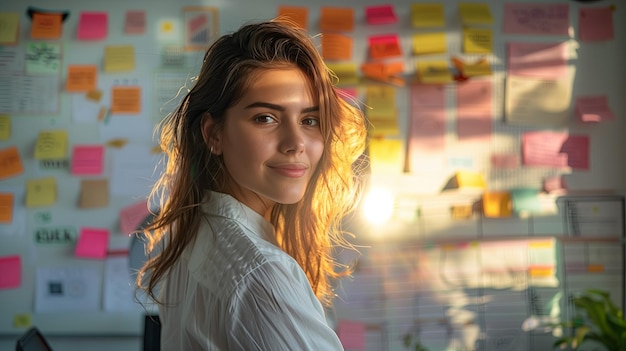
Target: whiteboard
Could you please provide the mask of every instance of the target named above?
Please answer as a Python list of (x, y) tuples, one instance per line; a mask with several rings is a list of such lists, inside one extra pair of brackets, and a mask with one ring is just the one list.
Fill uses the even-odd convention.
[[(319, 33), (320, 8), (324, 6), (348, 7), (355, 10), (355, 29), (350, 35), (353, 39), (352, 61), (358, 65), (366, 61), (368, 37), (375, 34), (398, 33), (404, 50), (405, 75), (411, 75), (418, 59), (410, 53), (411, 35), (417, 31), (410, 26), (409, 10), (413, 1), (403, 0), (393, 2), (399, 21), (394, 24), (371, 26), (365, 24), (364, 8), (380, 2), (372, 1), (293, 0), (286, 3), (266, 0), (256, 1), (254, 7), (242, 0), (184, 0), (176, 2), (139, 0), (115, 1), (99, 4), (74, 0), (59, 0), (52, 5), (44, 0), (32, 0), (29, 5), (37, 8), (69, 11), (59, 43), (62, 49), (61, 68), (57, 78), (35, 80), (45, 94), (46, 87), (65, 84), (67, 65), (86, 64), (103, 65), (103, 51), (106, 45), (131, 45), (135, 47), (136, 68), (128, 73), (99, 73), (99, 86), (107, 93), (113, 85), (131, 85), (141, 87), (141, 113), (136, 116), (110, 116), (106, 124), (83, 121), (75, 113), (75, 105), (81, 103), (77, 97), (59, 90), (57, 97), (47, 100), (42, 112), (11, 113), (11, 138), (0, 141), (0, 150), (15, 146), (19, 150), (24, 169), (23, 173), (0, 181), (0, 192), (14, 193), (13, 222), (0, 225), (0, 257), (19, 255), (22, 264), (20, 288), (0, 290), (0, 334), (22, 334), (24, 322), (36, 325), (47, 334), (66, 335), (138, 335), (142, 333), (144, 309), (139, 305), (120, 311), (105, 311), (106, 272), (120, 272), (120, 256), (111, 255), (102, 261), (74, 257), (75, 244), (72, 240), (83, 227), (109, 229), (109, 250), (113, 253), (130, 249), (130, 237), (120, 230), (119, 211), (144, 199), (153, 172), (134, 174), (124, 173), (128, 152), (150, 172), (155, 164), (150, 152), (155, 143), (152, 137), (152, 127), (174, 104), (166, 102), (196, 75), (202, 59), (201, 51), (168, 56), (163, 53), (183, 43), (182, 7), (187, 6), (213, 6), (219, 9), (219, 33), (231, 32), (246, 22), (273, 18), (281, 4), (308, 7), (309, 31)], [(625, 189), (626, 164), (617, 159), (615, 150), (624, 150), (626, 141), (623, 136), (626, 107), (624, 80), (613, 78), (626, 76), (622, 59), (626, 54), (626, 23), (614, 20), (615, 39), (607, 42), (581, 44), (572, 38), (513, 36), (500, 33), (504, 1), (487, 1), (494, 18), (493, 54), (488, 56), (495, 73), (489, 78), (493, 84), (493, 137), (490, 144), (472, 148), (461, 148), (456, 142), (454, 116), (448, 116), (445, 128), (449, 160), (472, 160), (474, 168), (484, 171), (491, 190), (536, 185), (542, 178), (560, 173), (552, 168), (522, 168), (498, 170), (489, 168), (489, 154), (495, 152), (519, 152), (519, 138), (529, 128), (503, 124), (506, 43), (510, 41), (537, 41), (566, 40), (571, 42), (570, 65), (575, 74), (572, 95), (605, 94), (617, 119), (589, 126), (571, 122), (568, 131), (590, 135), (590, 170), (566, 172), (565, 177), (570, 188), (604, 192), (607, 188), (621, 194)], [(475, 217), (465, 221), (451, 221), (448, 211), (450, 203), (476, 201), (476, 194), (443, 195), (439, 192), (459, 164), (450, 164), (434, 171), (407, 173), (398, 172), (372, 177), (375, 183), (386, 186), (407, 200), (400, 205), (408, 214), (421, 213), (419, 220), (407, 215), (379, 230), (394, 239), (443, 237), (452, 241), (465, 241), (479, 236), (496, 240), (527, 236), (558, 237), (569, 231), (560, 211), (541, 217), (486, 220)], [(104, 143), (115, 138), (128, 139), (124, 149), (106, 148), (102, 177), (80, 177), (69, 175), (67, 162), (44, 164), (33, 157), (39, 131), (67, 130), (69, 145)], [(38, 312), (37, 273), (51, 270), (59, 274), (87, 276), (94, 273), (101, 277), (97, 308), (80, 311)], [(24, 203), (26, 181), (42, 177), (56, 177), (57, 197), (53, 207), (27, 208)], [(75, 40), (80, 11), (104, 11), (108, 13), (108, 33), (105, 40), (83, 42)], [(108, 178), (110, 191), (108, 206), (92, 209), (78, 209), (81, 179)], [(461, 51), (461, 25), (458, 19), (457, 0), (441, 1), (445, 10), (448, 54), (428, 58), (445, 59)], [(30, 23), (26, 15), (27, 4), (5, 1), (0, 6), (0, 11), (20, 13), (19, 43), (16, 47), (2, 46), (0, 53), (22, 53), (30, 39)], [(145, 34), (124, 35), (124, 13), (131, 10), (144, 10), (146, 15)], [(402, 86), (396, 90), (398, 123), (406, 132), (410, 116), (409, 89)], [(590, 5), (569, 1), (570, 24), (576, 30), (578, 9)], [(148, 179), (137, 188), (118, 183), (130, 174), (134, 178)], [(614, 17), (623, 16), (622, 4), (615, 0), (601, 2), (597, 6), (617, 5)], [(166, 36), (159, 31), (164, 23), (173, 25), (173, 32)], [(163, 66), (166, 59), (183, 61), (182, 67)], [(457, 88), (452, 84), (445, 86), (446, 97), (453, 97)], [(37, 234), (47, 231), (53, 239), (37, 241)], [(382, 341), (374, 331), (371, 344), (396, 341)], [(339, 309), (344, 316), (358, 316), (358, 312)], [(406, 144), (405, 133), (396, 137)], [(440, 337), (433, 330), (433, 341)], [(371, 227), (361, 233), (369, 235)], [(585, 285), (585, 279), (574, 284)]]

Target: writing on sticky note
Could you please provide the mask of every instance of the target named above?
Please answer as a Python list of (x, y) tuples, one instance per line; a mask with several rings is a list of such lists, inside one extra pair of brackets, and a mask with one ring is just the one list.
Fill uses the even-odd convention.
[(93, 65), (68, 65), (67, 69), (66, 90), (68, 92), (87, 92), (92, 91), (96, 88), (97, 80), (97, 66)]
[(71, 173), (74, 175), (101, 175), (103, 170), (104, 146), (102, 145), (75, 145), (73, 149), (71, 164)]
[(48, 206), (53, 205), (56, 201), (57, 193), (56, 178), (52, 177), (45, 177), (43, 178), (31, 179), (26, 181), (26, 207), (30, 208)]
[(324, 33), (321, 39), (322, 51), (322, 56), (327, 60), (350, 60), (352, 55), (352, 46), (353, 42), (351, 37), (337, 33)]
[(308, 8), (299, 6), (279, 6), (278, 11), (278, 16), (287, 18), (293, 22), (297, 26), (304, 29), (308, 28)]
[(365, 15), (367, 23), (371, 25), (388, 24), (397, 22), (397, 17), (394, 10), (393, 5), (389, 4), (383, 5), (366, 6), (365, 11)]
[(81, 228), (75, 250), (75, 256), (80, 258), (103, 259), (105, 258), (108, 250), (109, 232), (107, 229), (99, 228)]
[(345, 349), (360, 350), (365, 350), (365, 341), (366, 325), (362, 322), (346, 320), (340, 320), (338, 324), (337, 331), (338, 336), (342, 344)]
[(39, 160), (61, 159), (66, 158), (68, 138), (67, 131), (63, 130), (48, 130), (39, 132), (35, 148), (35, 158)]
[(7, 115), (1, 115), (0, 113), (0, 140), (7, 140), (10, 138), (11, 134), (11, 118)]
[(354, 11), (352, 8), (334, 7), (322, 7), (320, 10), (320, 23), (319, 25), (322, 32), (351, 32), (354, 28)]
[(381, 35), (371, 36), (368, 41), (369, 41), (369, 54), (372, 59), (381, 59), (401, 56), (402, 52), (398, 35), (393, 34), (391, 35)]
[(108, 14), (105, 12), (81, 12), (77, 31), (77, 38), (80, 40), (98, 40), (105, 39), (107, 35), (108, 18)]
[(18, 148), (15, 146), (13, 146), (8, 148), (0, 150), (0, 179), (3, 179), (15, 176), (20, 175), (24, 170), (21, 158), (19, 152)]
[(0, 289), (10, 289), (19, 288), (21, 283), (21, 257), (18, 255), (11, 255), (9, 256), (0, 256), (0, 272), (3, 272), (0, 275)]
[(8, 224), (12, 222), (13, 215), (14, 201), (14, 193), (0, 193), (0, 223)]
[(141, 112), (141, 87), (137, 86), (116, 86), (112, 88), (111, 107), (111, 113), (122, 114), (137, 114)]
[(493, 46), (493, 33), (491, 29), (473, 28), (467, 28), (463, 30), (463, 45), (465, 53), (491, 53)]
[(130, 234), (137, 229), (140, 224), (142, 224), (145, 219), (149, 214), (149, 210), (146, 201), (139, 201), (139, 202), (132, 204), (121, 209), (119, 214), (120, 224), (120, 231), (124, 234)]
[(52, 13), (34, 13), (32, 18), (31, 25), (31, 34), (30, 32), (31, 39), (60, 39), (62, 32), (62, 14)]

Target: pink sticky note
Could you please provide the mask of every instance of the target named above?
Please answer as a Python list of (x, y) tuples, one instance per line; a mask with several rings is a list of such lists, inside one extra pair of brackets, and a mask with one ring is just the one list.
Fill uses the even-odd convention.
[(80, 40), (100, 40), (105, 39), (107, 35), (108, 25), (108, 14), (105, 12), (81, 12), (77, 32), (77, 38)]
[(608, 104), (608, 100), (607, 96), (585, 96), (576, 98), (576, 113), (579, 119), (583, 122), (600, 122), (614, 119), (614, 116)]
[(109, 232), (107, 229), (89, 228), (81, 228), (75, 250), (75, 256), (78, 257), (85, 258), (104, 259), (107, 253)]
[(565, 167), (587, 170), (589, 169), (589, 137), (585, 135), (570, 135), (564, 132), (540, 131), (533, 131), (522, 134), (522, 160), (524, 165), (529, 166), (535, 166), (554, 167), (558, 168)]
[(73, 149), (71, 164), (71, 173), (74, 175), (98, 175), (102, 174), (103, 166), (104, 146), (100, 145), (76, 145)]
[(513, 42), (508, 44), (508, 74), (514, 76), (523, 76), (550, 79), (558, 79), (564, 77), (567, 73), (567, 43), (517, 43)]
[(360, 322), (344, 320), (340, 320), (338, 324), (338, 330), (337, 334), (342, 344), (345, 349), (358, 350), (365, 350), (365, 335), (366, 327), (364, 323)]
[(373, 25), (396, 23), (397, 19), (396, 15), (394, 11), (393, 5), (379, 5), (377, 6), (367, 6), (365, 9), (365, 14), (367, 23)]
[(568, 4), (518, 3), (504, 3), (504, 33), (513, 34), (548, 35), (568, 35), (569, 29), (569, 8)]
[(134, 11), (127, 11), (125, 16), (124, 31), (125, 34), (143, 34), (145, 31), (146, 20), (146, 16), (145, 11), (138, 10)]
[(567, 186), (563, 176), (559, 175), (555, 176), (553, 176), (545, 178), (543, 182), (543, 190), (547, 192), (551, 192), (560, 191), (567, 189)]
[(0, 275), (0, 289), (11, 289), (18, 288), (21, 283), (21, 257), (18, 255), (13, 255), (7, 256), (0, 257), (0, 272), (3, 272)]
[(123, 234), (129, 234), (136, 230), (138, 226), (142, 223), (149, 214), (148, 206), (146, 201), (141, 201), (121, 209), (119, 214), (120, 222), (120, 229)]
[(613, 19), (611, 7), (603, 7), (601, 8), (581, 8), (579, 14), (579, 37), (581, 41), (599, 41), (614, 39)]
[(492, 154), (491, 157), (491, 165), (495, 168), (511, 169), (515, 169), (519, 167), (520, 163), (519, 156), (516, 154)]

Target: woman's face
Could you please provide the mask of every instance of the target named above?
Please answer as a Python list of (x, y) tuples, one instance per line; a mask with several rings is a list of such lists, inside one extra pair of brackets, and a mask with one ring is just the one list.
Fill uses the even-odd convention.
[(290, 204), (298, 202), (302, 197), (323, 153), (324, 143), (320, 128), (320, 120), (317, 96), (313, 92), (307, 77), (296, 67), (259, 71), (239, 101), (227, 110), (224, 125), (218, 136), (218, 144), (215, 151), (222, 153), (224, 162), (233, 184), (228, 184), (224, 190), (265, 217), (275, 203)]

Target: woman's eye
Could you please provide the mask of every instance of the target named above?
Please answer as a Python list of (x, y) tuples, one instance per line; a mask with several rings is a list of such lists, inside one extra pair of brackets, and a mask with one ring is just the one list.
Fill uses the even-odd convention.
[(275, 120), (272, 116), (268, 115), (259, 115), (254, 118), (254, 121), (261, 124), (267, 124), (275, 122)]
[(319, 124), (319, 120), (316, 118), (306, 118), (302, 120), (302, 124), (304, 125), (311, 126), (318, 126)]

